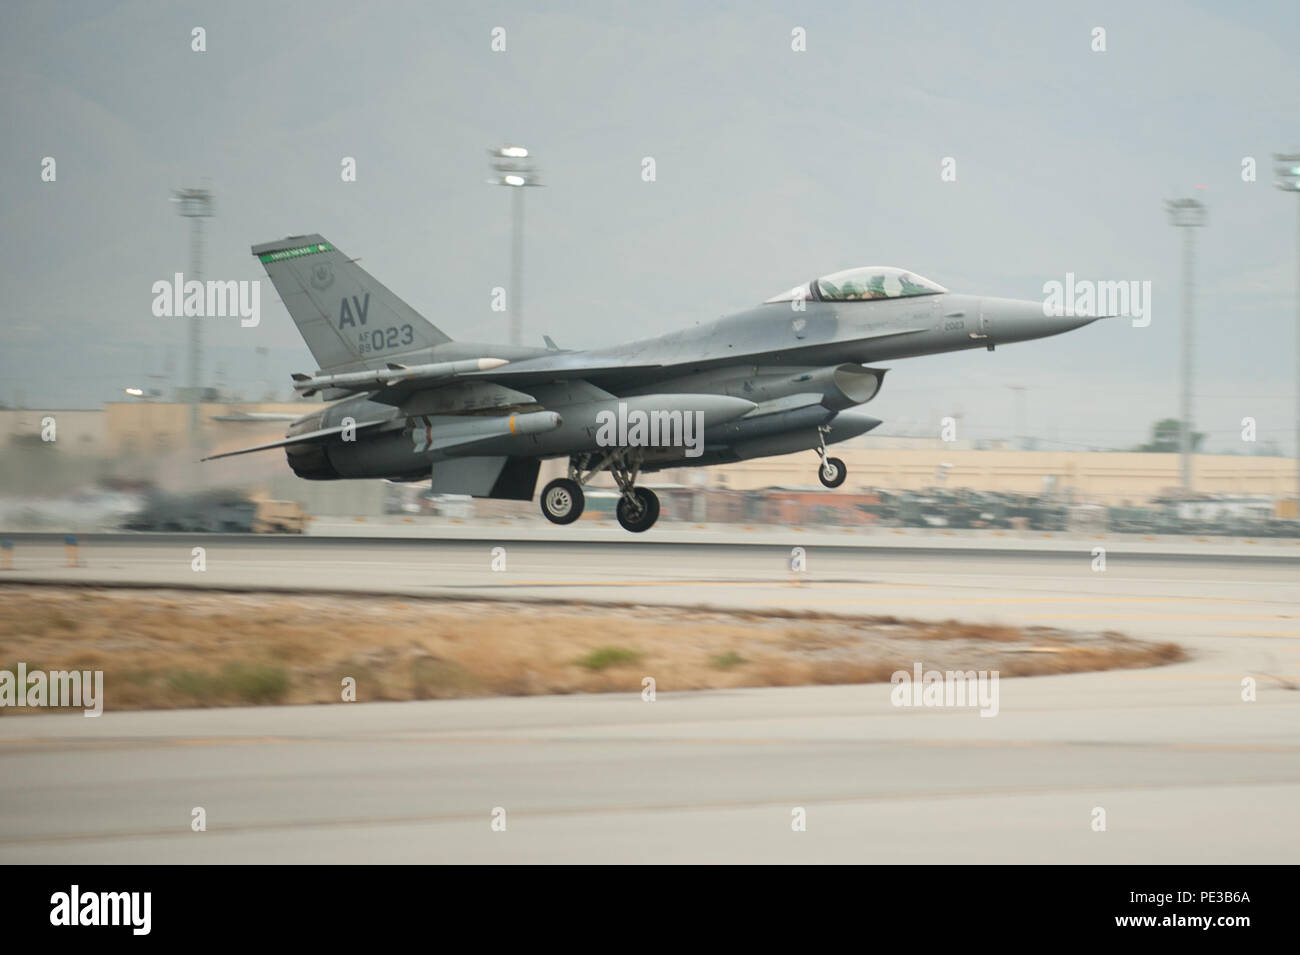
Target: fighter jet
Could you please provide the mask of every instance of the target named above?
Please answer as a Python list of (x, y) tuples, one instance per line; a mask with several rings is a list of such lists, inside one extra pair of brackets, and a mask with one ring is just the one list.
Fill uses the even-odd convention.
[(1088, 324), (1094, 317), (1047, 315), (1041, 302), (960, 295), (905, 269), (884, 266), (849, 269), (808, 281), (753, 308), (681, 331), (607, 348), (582, 350), (512, 346), (454, 341), (317, 233), (252, 246), (318, 365), (316, 372), (293, 375), (295, 390), (331, 402), (291, 423), (285, 439), (207, 458), (283, 447), (295, 474), (309, 480), (359, 479), (431, 480), (433, 492), (531, 501), (543, 458), (568, 458), (567, 476), (550, 481), (539, 495), (542, 513), (554, 524), (572, 524), (584, 510), (584, 486), (600, 472), (609, 472), (621, 493), (615, 514), (625, 530), (643, 533), (657, 521), (660, 507), (654, 491), (637, 483), (641, 475), (669, 467), (705, 466), (803, 451), (819, 454), (818, 479), (829, 489), (845, 483), (844, 461), (828, 454), (826, 447), (870, 431), (882, 422), (857, 410), (877, 395), (886, 372), (882, 361), (1012, 343), (1054, 335)]

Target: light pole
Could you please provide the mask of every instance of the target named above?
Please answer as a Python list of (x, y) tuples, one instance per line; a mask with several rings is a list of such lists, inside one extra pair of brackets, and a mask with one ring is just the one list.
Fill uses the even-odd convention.
[(1205, 225), (1206, 217), (1205, 205), (1194, 199), (1166, 200), (1166, 206), (1172, 226), (1184, 228), (1184, 279), (1183, 283), (1184, 325), (1182, 341), (1182, 382), (1181, 415), (1179, 434), (1181, 488), (1185, 497), (1192, 492), (1192, 386), (1194, 331), (1194, 236), (1191, 228)]
[(509, 187), (512, 191), (512, 226), (509, 319), (509, 344), (521, 345), (523, 296), (522, 289), (523, 255), (523, 188), (541, 186), (529, 149), (516, 145), (506, 145), (489, 150), (492, 168), (496, 175), (488, 183)]
[(1297, 209), (1298, 214), (1296, 298), (1296, 381), (1295, 386), (1296, 414), (1295, 418), (1296, 436), (1296, 517), (1300, 520), (1300, 154), (1275, 154), (1274, 158), (1277, 163), (1275, 185), (1284, 191), (1298, 194)]
[[(177, 203), (179, 214), (191, 220), (191, 251), (190, 274), (187, 281), (201, 281), (203, 246), (203, 219), (212, 216), (212, 196), (208, 190), (200, 188), (174, 190), (171, 201)], [(189, 382), (189, 436), (191, 451), (201, 450), (199, 415), (201, 368), (201, 317), (191, 315), (188, 324), (189, 362), (188, 374)]]

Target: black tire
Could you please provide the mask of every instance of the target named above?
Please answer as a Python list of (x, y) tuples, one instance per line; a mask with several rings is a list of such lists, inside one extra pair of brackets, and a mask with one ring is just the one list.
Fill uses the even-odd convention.
[(647, 488), (637, 487), (632, 491), (641, 506), (635, 513), (624, 496), (620, 498), (616, 507), (616, 516), (621, 526), (630, 532), (637, 533), (646, 531), (656, 522), (660, 512), (660, 503), (656, 494)]
[(579, 484), (569, 478), (558, 478), (548, 483), (543, 490), (540, 499), (542, 513), (550, 521), (558, 525), (570, 524), (580, 518), (585, 506), (585, 496)]
[(835, 457), (828, 457), (825, 462), (818, 470), (818, 476), (821, 483), (828, 488), (836, 488), (843, 484), (847, 477), (847, 468), (843, 461)]

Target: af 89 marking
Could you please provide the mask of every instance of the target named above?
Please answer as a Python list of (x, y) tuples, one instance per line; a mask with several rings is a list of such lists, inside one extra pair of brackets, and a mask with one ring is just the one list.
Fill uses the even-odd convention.
[(357, 340), (358, 353), (365, 354), (393, 349), (402, 346), (410, 346), (413, 342), (413, 328), (409, 323), (399, 326), (390, 326), (385, 328), (372, 330), (360, 333)]

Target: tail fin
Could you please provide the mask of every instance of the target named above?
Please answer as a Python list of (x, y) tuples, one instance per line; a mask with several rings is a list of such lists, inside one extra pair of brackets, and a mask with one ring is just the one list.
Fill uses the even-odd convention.
[(298, 236), (253, 246), (251, 252), (259, 259), (322, 371), (339, 369), (447, 342), (451, 339), (319, 235)]

